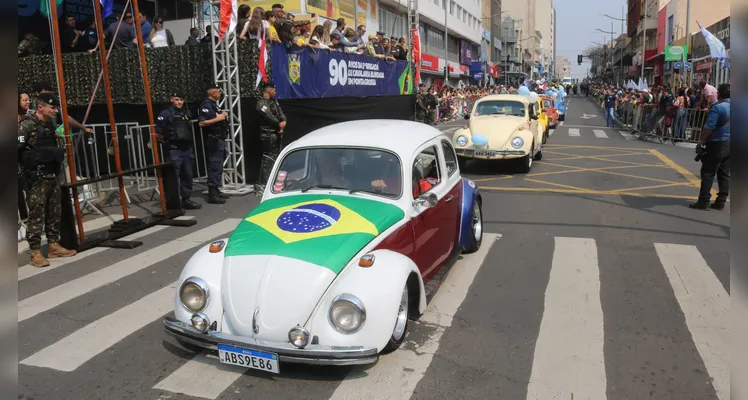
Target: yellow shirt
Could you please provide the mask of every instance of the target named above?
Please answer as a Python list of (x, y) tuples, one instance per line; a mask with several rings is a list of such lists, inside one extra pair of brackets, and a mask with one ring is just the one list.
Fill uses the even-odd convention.
[(278, 39), (278, 35), (276, 30), (274, 26), (273, 25), (269, 25), (268, 28), (268, 33), (270, 37), (271, 40), (275, 40)]

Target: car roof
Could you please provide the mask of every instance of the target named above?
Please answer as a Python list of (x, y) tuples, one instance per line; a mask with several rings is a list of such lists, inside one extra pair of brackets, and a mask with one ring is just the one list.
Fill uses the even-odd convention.
[(494, 95), (489, 95), (482, 98), (478, 101), (495, 100), (499, 100), (518, 101), (527, 104), (531, 103), (528, 96), (517, 94), (496, 94)]
[(350, 147), (370, 147), (387, 149), (402, 155), (410, 155), (421, 145), (430, 140), (443, 135), (441, 131), (427, 124), (406, 120), (372, 119), (370, 120), (360, 120), (338, 123), (321, 128), (305, 135), (288, 146), (289, 150), (301, 147), (321, 146), (326, 145)]

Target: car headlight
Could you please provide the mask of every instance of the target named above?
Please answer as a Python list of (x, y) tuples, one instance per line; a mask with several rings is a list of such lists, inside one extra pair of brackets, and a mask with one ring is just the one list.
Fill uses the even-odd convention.
[(334, 299), (330, 307), (329, 316), (330, 321), (333, 327), (340, 332), (346, 334), (351, 334), (357, 332), (363, 325), (366, 318), (366, 312), (363, 304), (360, 299), (350, 294), (341, 294)]
[(207, 304), (209, 292), (207, 284), (202, 279), (195, 277), (191, 277), (184, 281), (180, 288), (179, 294), (181, 303), (189, 310), (195, 312), (202, 311)]
[(522, 147), (524, 143), (524, 140), (520, 137), (516, 137), (512, 139), (511, 144), (515, 149), (518, 149)]
[(308, 345), (310, 337), (310, 332), (306, 329), (300, 326), (298, 326), (291, 329), (288, 334), (289, 342), (299, 349), (303, 349)]
[(467, 145), (468, 141), (467, 137), (463, 135), (460, 135), (456, 140), (456, 144), (461, 147), (463, 147)]

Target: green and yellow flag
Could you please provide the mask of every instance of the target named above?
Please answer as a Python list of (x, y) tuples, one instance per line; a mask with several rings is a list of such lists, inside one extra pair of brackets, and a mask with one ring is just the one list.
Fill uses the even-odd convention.
[(225, 256), (258, 255), (277, 255), (301, 260), (325, 267), (337, 274), (342, 270), (352, 257), (377, 236), (404, 217), (403, 211), (398, 206), (363, 198), (342, 196), (301, 194), (282, 197), (263, 202), (242, 221), (231, 235), (225, 252)]

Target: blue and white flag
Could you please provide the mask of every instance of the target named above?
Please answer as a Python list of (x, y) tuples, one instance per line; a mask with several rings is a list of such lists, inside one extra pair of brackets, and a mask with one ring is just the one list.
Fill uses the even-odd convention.
[(714, 35), (703, 27), (696, 21), (709, 47), (710, 51), (710, 55), (713, 59), (717, 60), (722, 63), (723, 68), (728, 68), (729, 61), (726, 53), (726, 49), (724, 44)]
[(102, 9), (102, 18), (105, 19), (111, 15), (113, 11), (113, 0), (100, 0), (101, 5)]

